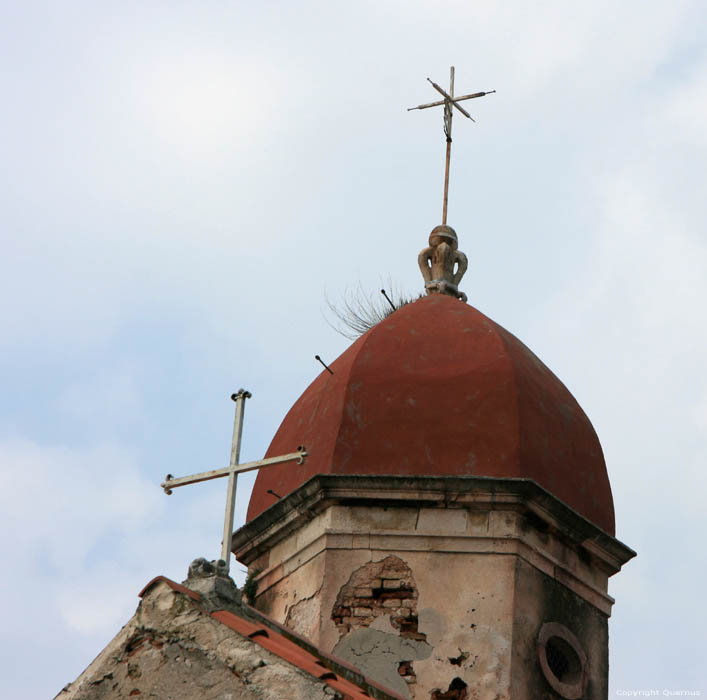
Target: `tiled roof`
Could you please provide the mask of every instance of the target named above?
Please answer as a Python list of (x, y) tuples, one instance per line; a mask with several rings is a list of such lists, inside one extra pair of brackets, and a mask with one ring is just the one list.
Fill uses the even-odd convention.
[[(383, 700), (406, 700), (402, 696), (364, 676), (360, 671), (345, 661), (318, 649), (308, 640), (298, 635), (262, 613), (244, 604), (243, 608), (247, 611), (251, 621), (229, 610), (204, 611), (218, 621), (307, 673), (323, 681), (343, 695), (345, 700), (365, 700), (374, 697)], [(201, 597), (198, 593), (163, 576), (158, 576), (148, 583), (139, 594), (141, 598), (158, 582), (164, 582), (174, 590), (188, 596), (198, 603)]]

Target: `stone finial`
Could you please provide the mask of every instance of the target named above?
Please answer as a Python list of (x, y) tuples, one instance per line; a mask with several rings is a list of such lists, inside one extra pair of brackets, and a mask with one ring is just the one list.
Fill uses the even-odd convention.
[(466, 255), (458, 250), (458, 240), (454, 229), (446, 225), (435, 226), (430, 234), (429, 239), (429, 245), (419, 253), (418, 262), (424, 281), (427, 294), (438, 293), (448, 294), (466, 302), (467, 296), (462, 292), (458, 292), (458, 285), (467, 269), (468, 263)]
[(208, 561), (204, 558), (197, 558), (190, 564), (187, 577), (183, 584), (201, 595), (201, 603), (208, 609), (222, 609), (241, 605), (241, 592), (229, 576), (226, 564), (223, 560)]
[(228, 577), (228, 570), (223, 560), (208, 561), (207, 559), (201, 557), (192, 561), (188, 570), (188, 579), (205, 578), (216, 576)]

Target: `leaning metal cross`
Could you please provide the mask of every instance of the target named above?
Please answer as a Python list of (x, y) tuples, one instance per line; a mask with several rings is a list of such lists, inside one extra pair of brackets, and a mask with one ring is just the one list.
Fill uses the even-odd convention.
[(410, 111), (417, 109), (424, 109), (444, 105), (444, 132), (446, 136), (446, 157), (442, 224), (446, 226), (447, 218), (448, 189), (452, 136), (452, 123), (453, 107), (460, 111), (464, 116), (474, 121), (470, 114), (457, 103), (463, 100), (476, 98), (497, 92), (495, 90), (484, 92), (479, 92), (456, 97), (454, 95), (454, 74), (455, 70), (453, 66), (450, 69), (450, 85), (449, 92), (447, 92), (437, 84), (428, 78), (427, 79), (431, 84), (444, 98), (443, 100), (424, 104), (408, 109)]
[(230, 549), (234, 518), (238, 474), (289, 461), (296, 460), (298, 464), (303, 464), (308, 454), (303, 446), (298, 447), (298, 451), (277, 457), (272, 457), (257, 461), (239, 464), (245, 400), (251, 397), (251, 393), (242, 388), (230, 397), (236, 404), (230, 463), (228, 467), (213, 470), (175, 479), (170, 473), (161, 485), (167, 495), (171, 495), (173, 489), (177, 487), (223, 477), (228, 476), (228, 485), (222, 544), (222, 551), (221, 558), (225, 563), (227, 573), (230, 567)]

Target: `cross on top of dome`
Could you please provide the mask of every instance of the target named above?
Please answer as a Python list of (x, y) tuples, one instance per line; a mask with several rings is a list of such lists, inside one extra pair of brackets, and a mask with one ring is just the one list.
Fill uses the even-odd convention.
[(445, 98), (431, 103), (422, 104), (408, 109), (408, 111), (425, 109), (438, 106), (444, 106), (444, 130), (447, 144), (446, 157), (443, 208), (442, 225), (446, 225), (447, 221), (448, 187), (452, 137), (452, 127), (453, 107), (470, 120), (475, 121), (467, 111), (458, 104), (461, 101), (485, 96), (496, 92), (495, 90), (484, 92), (478, 92), (454, 97), (454, 82), (455, 70), (453, 65), (450, 69), (450, 86), (448, 92), (441, 88), (438, 84), (427, 78), (435, 90)]
[(446, 151), (442, 225), (434, 228), (429, 237), (429, 246), (421, 251), (418, 257), (418, 263), (424, 280), (427, 293), (443, 293), (466, 301), (466, 295), (458, 290), (458, 285), (468, 266), (466, 255), (459, 250), (456, 232), (447, 223), (448, 194), (452, 136), (452, 127), (453, 107), (472, 121), (475, 121), (468, 112), (457, 103), (461, 101), (481, 97), (495, 92), (495, 90), (468, 94), (454, 97), (454, 76), (455, 70), (453, 65), (450, 69), (450, 84), (448, 92), (428, 78), (433, 88), (443, 96), (443, 100), (419, 105), (407, 110), (424, 109), (443, 105), (444, 132), (446, 137)]

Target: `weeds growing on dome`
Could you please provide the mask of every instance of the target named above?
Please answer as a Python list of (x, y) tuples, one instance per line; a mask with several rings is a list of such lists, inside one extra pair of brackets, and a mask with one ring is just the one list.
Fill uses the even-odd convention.
[(327, 323), (338, 333), (351, 340), (355, 340), (383, 320), (402, 307), (422, 297), (422, 295), (412, 296), (403, 293), (390, 282), (385, 290), (387, 297), (383, 295), (383, 289), (376, 294), (365, 292), (360, 285), (354, 290), (346, 290), (340, 303), (335, 303), (325, 296), (327, 306), (335, 318), (334, 322), (325, 316)]

